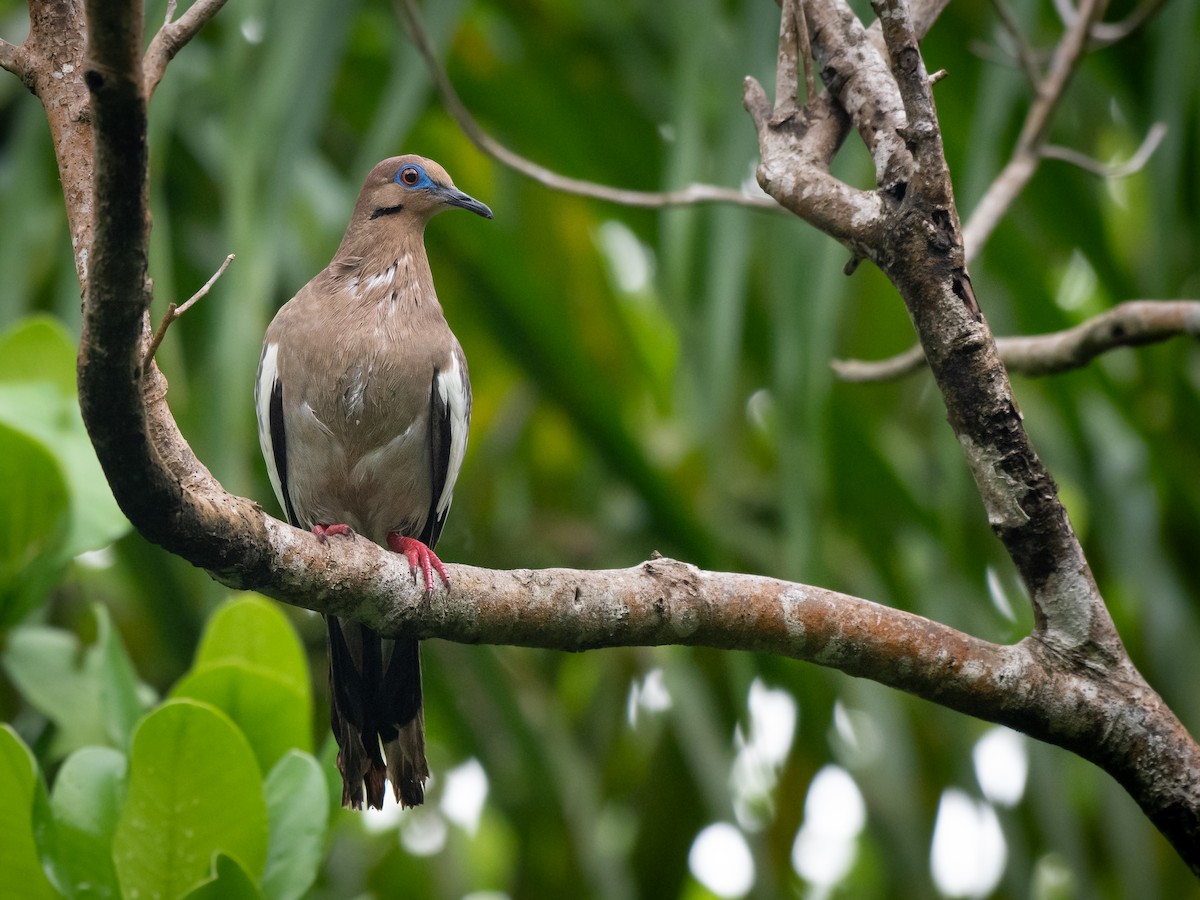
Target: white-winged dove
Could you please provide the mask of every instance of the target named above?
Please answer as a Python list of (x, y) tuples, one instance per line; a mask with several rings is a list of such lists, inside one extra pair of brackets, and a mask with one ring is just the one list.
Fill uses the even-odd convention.
[[(266, 333), (255, 390), (260, 442), (274, 490), (290, 522), (320, 536), (360, 534), (407, 556), (414, 575), (420, 568), (427, 593), (432, 593), (434, 570), (449, 585), (444, 566), (432, 551), (444, 523), (466, 446), (472, 398), (466, 360), (438, 302), (423, 241), (425, 224), (438, 212), (455, 206), (492, 219), (488, 207), (455, 188), (445, 170), (432, 161), (411, 154), (379, 162), (367, 177), (341, 244), (329, 265), (278, 311)], [(385, 776), (403, 807), (422, 804), (428, 769), (425, 757), (418, 641), (401, 636), (389, 641), (365, 626), (327, 616), (330, 663), (331, 724), (339, 746), (338, 764), (343, 780), (343, 805), (358, 808), (383, 806)]]

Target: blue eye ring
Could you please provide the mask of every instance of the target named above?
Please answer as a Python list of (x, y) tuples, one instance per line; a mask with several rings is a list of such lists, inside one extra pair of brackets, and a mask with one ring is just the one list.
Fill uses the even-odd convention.
[(397, 173), (394, 179), (395, 182), (407, 188), (414, 188), (422, 186), (430, 181), (425, 171), (419, 166), (412, 163), (401, 168)]

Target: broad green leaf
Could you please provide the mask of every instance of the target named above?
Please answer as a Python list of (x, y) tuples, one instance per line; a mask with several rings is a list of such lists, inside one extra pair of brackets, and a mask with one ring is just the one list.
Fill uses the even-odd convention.
[(24, 626), (13, 630), (0, 660), (6, 672), (28, 703), (51, 720), (58, 730), (50, 750), (52, 757), (62, 756), (80, 747), (107, 742), (99, 698), (99, 685), (88, 676), (77, 637), (66, 630), (44, 626)]
[(0, 531), (0, 625), (15, 623), (39, 602), (52, 580), (56, 568), (55, 559), (63, 544), (68, 521), (69, 497), (63, 474), (52, 452), (40, 441), (0, 421)]
[(0, 338), (0, 421), (43, 442), (59, 462), (70, 495), (70, 519), (62, 546), (62, 562), (85, 551), (103, 548), (128, 531), (130, 526), (113, 499), (79, 413), (75, 388), (75, 344), (58, 321), (37, 315), (15, 326)]
[(324, 774), (317, 760), (307, 753), (291, 750), (277, 763), (266, 779), (265, 791), (270, 829), (270, 837), (267, 861), (262, 881), (263, 894), (270, 900), (293, 900), (304, 895), (315, 879), (321, 860), (329, 816), (329, 802)]
[(35, 900), (57, 896), (42, 867), (34, 829), (34, 807), (38, 784), (37, 764), (31, 752), (7, 724), (0, 724), (0, 874), (0, 900)]
[(117, 826), (112, 853), (124, 896), (178, 898), (210, 877), (212, 860), (217, 852), (233, 856), (254, 878), (262, 873), (266, 858), (268, 834), (262, 778), (249, 743), (228, 717), (214, 707), (188, 699), (171, 700), (144, 718), (134, 733), (130, 761), (129, 792)]
[(0, 381), (46, 381), (52, 383), (62, 395), (74, 397), (76, 391), (76, 355), (74, 342), (59, 320), (43, 315), (34, 315), (18, 323), (0, 336)]
[(107, 738), (116, 745), (123, 748), (127, 746), (132, 732), (144, 710), (143, 695), (136, 673), (118, 631), (113, 625), (107, 608), (101, 604), (93, 604), (97, 627), (97, 639), (85, 654), (85, 668), (99, 683), (99, 698), (103, 711), (103, 721)]
[(127, 788), (127, 760), (120, 751), (102, 747), (86, 747), (72, 754), (60, 768), (51, 795), (50, 802), (56, 829), (56, 850), (64, 891), (72, 898), (119, 898), (121, 894), (112, 856), (112, 843)]
[(250, 743), (262, 772), (267, 773), (285, 753), (294, 748), (311, 750), (312, 711), (310, 698), (271, 669), (238, 661), (202, 664), (184, 676), (171, 692), (173, 697), (188, 697), (209, 703), (221, 710), (235, 722)]
[(209, 620), (194, 661), (195, 667), (218, 662), (239, 661), (269, 669), (308, 698), (311, 694), (307, 662), (302, 645), (286, 616), (270, 601), (258, 595), (242, 594), (224, 603)]
[(10, 635), (0, 663), (29, 703), (53, 721), (58, 729), (50, 753), (56, 758), (88, 745), (103, 744), (125, 747), (134, 724), (142, 710), (135, 673), (105, 607), (96, 604), (93, 608), (97, 626), (97, 640), (82, 652), (78, 638), (68, 631), (42, 626), (26, 626), (15, 629)]
[(264, 896), (254, 881), (236, 859), (223, 853), (218, 855), (214, 861), (214, 876), (185, 895), (188, 900), (260, 900)]

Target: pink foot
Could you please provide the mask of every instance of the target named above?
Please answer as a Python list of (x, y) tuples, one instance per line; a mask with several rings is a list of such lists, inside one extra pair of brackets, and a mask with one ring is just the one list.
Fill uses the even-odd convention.
[(436, 570), (445, 586), (449, 588), (449, 580), (444, 565), (429, 547), (419, 540), (392, 533), (387, 536), (388, 547), (395, 552), (404, 554), (410, 564), (410, 570), (415, 578), (417, 569), (420, 568), (423, 574), (427, 596), (433, 593), (433, 571)]
[(329, 537), (338, 535), (342, 536), (353, 537), (355, 532), (347, 525), (341, 524), (321, 525), (319, 524), (312, 527), (312, 532), (323, 544), (327, 541)]

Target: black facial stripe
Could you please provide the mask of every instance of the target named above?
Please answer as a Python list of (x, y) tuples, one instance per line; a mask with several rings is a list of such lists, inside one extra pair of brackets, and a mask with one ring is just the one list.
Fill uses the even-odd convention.
[(373, 220), (380, 217), (400, 213), (405, 207), (401, 204), (389, 207), (378, 208), (373, 211), (370, 217)]

